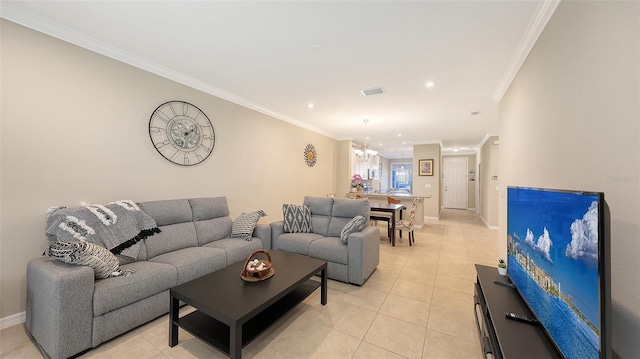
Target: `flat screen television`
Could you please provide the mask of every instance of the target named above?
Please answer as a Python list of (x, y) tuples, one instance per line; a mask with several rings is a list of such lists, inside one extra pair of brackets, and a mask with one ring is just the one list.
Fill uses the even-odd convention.
[(609, 216), (603, 193), (518, 187), (508, 187), (507, 210), (507, 249), (508, 277), (543, 327), (558, 350), (566, 358), (607, 358), (611, 357), (610, 334), (609, 229)]

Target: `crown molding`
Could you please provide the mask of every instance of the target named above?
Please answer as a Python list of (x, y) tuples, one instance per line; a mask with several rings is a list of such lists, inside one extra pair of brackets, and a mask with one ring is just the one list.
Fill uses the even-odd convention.
[(514, 54), (493, 96), (493, 101), (500, 102), (512, 82), (552, 16), (562, 0), (545, 0), (540, 3), (536, 12), (524, 33), (519, 45)]
[(12, 4), (2, 3), (0, 10), (0, 17), (26, 27), (91, 51), (105, 56), (187, 86), (272, 117), (330, 138), (338, 140), (337, 136), (333, 134), (260, 105), (235, 94), (231, 93), (182, 73), (171, 69), (132, 53), (118, 48), (98, 39), (92, 37), (34, 14)]

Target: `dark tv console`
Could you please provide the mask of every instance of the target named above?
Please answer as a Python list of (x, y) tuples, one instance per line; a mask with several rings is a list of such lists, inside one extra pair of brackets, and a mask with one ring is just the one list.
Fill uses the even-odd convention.
[[(497, 268), (476, 264), (477, 280), (475, 284), (474, 309), (481, 347), (484, 358), (563, 358), (546, 334), (542, 326), (508, 319), (504, 312), (511, 312), (523, 316), (533, 318), (534, 316), (515, 288), (511, 287), (507, 278), (498, 274)], [(508, 285), (498, 285), (496, 281)]]

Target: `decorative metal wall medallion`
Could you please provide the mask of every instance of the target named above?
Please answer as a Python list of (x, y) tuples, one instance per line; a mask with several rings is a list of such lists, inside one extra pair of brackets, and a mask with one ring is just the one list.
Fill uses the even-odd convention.
[(212, 153), (215, 143), (215, 135), (213, 127), (207, 116), (195, 105), (182, 101), (170, 101), (161, 105), (152, 113), (149, 123), (149, 134), (152, 142), (159, 153), (168, 160), (179, 165), (188, 166), (197, 164), (205, 160)]
[(311, 144), (307, 144), (304, 151), (304, 159), (307, 166), (312, 167), (316, 164), (317, 158), (317, 153), (315, 147)]

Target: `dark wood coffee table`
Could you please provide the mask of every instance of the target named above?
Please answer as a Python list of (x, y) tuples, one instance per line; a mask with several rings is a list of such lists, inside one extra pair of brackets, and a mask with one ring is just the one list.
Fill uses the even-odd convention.
[[(182, 328), (232, 358), (241, 358), (243, 348), (286, 313), (321, 286), (321, 304), (327, 304), (327, 262), (296, 254), (273, 250), (269, 251), (275, 273), (271, 278), (258, 282), (247, 282), (241, 279), (240, 274), (244, 265), (244, 261), (170, 289), (170, 308), (169, 347), (178, 345), (178, 327)], [(197, 310), (179, 318), (180, 301), (192, 306)], [(310, 278), (320, 272), (320, 282)]]

